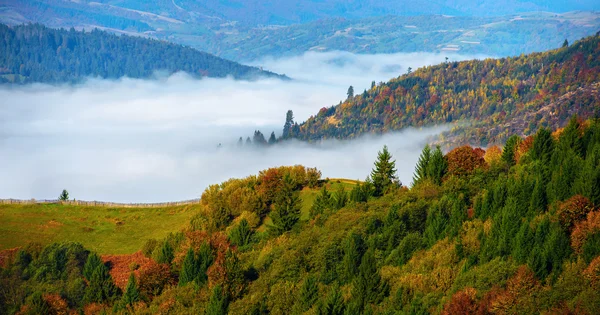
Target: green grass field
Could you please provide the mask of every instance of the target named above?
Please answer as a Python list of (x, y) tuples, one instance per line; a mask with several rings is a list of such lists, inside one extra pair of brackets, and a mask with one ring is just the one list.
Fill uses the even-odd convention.
[(147, 239), (154, 238), (160, 239), (172, 232), (179, 231), (187, 225), (193, 215), (197, 213), (199, 206), (193, 205), (159, 208), (120, 208), (66, 205), (54, 204), (40, 204), (22, 205), (12, 204), (10, 205), (0, 205), (0, 250), (23, 246), (30, 242), (37, 242), (43, 244), (64, 241), (75, 241), (101, 254), (123, 254), (132, 253), (140, 250)]
[[(0, 250), (24, 246), (31, 242), (46, 244), (53, 242), (70, 241), (78, 242), (90, 249), (102, 254), (129, 254), (140, 250), (145, 242), (151, 238), (159, 239), (163, 238), (171, 232), (177, 232), (184, 228), (199, 210), (199, 205), (190, 205), (156, 208), (126, 208), (99, 206), (92, 206), (49, 204), (0, 204)], [(308, 220), (310, 209), (320, 189), (311, 189), (305, 188), (300, 194), (302, 205), (301, 220)], [(341, 179), (331, 179), (325, 185), (332, 194), (342, 186), (347, 192), (355, 185), (356, 181)], [(271, 220), (267, 216), (259, 230), (264, 230)]]

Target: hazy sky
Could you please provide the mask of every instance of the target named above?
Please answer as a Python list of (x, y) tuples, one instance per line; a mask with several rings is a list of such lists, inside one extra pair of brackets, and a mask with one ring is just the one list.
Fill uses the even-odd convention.
[[(115, 81), (91, 79), (77, 86), (51, 86), (38, 84), (16, 87), (0, 87), (0, 198), (39, 199), (55, 199), (63, 188), (68, 189), (72, 198), (83, 200), (96, 200), (126, 202), (148, 202), (171, 201), (197, 198), (209, 184), (218, 183), (232, 177), (244, 177), (271, 166), (301, 164), (321, 169), (324, 177), (344, 177), (363, 180), (369, 173), (378, 150), (386, 143), (398, 162), (399, 176), (404, 183), (409, 184), (415, 162), (427, 137), (438, 133), (440, 129), (410, 130), (381, 137), (338, 142), (325, 142), (316, 147), (302, 143), (292, 143), (259, 151), (238, 149), (234, 144), (240, 136), (251, 136), (255, 129), (260, 129), (267, 137), (273, 130), (280, 135), (287, 109), (292, 109), (298, 121), (303, 121), (322, 107), (336, 104), (343, 98), (349, 85), (353, 85), (358, 94), (372, 82), (386, 81), (412, 68), (443, 61), (446, 55), (424, 54), (362, 55), (337, 52), (325, 53), (308, 53), (302, 56), (277, 60), (266, 59), (256, 63), (270, 70), (286, 74), (296, 80), (282, 81), (272, 79), (249, 82), (226, 79), (211, 79), (195, 80), (181, 74), (155, 80), (124, 79)], [(466, 59), (460, 56), (448, 56), (452, 59)]]

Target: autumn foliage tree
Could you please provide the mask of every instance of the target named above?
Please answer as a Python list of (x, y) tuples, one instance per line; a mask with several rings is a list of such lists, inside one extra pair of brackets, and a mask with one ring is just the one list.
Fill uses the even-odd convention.
[(469, 146), (463, 146), (452, 150), (446, 154), (446, 158), (448, 163), (447, 176), (464, 176), (472, 173), (475, 169), (483, 167), (487, 164), (486, 163), (481, 152)]

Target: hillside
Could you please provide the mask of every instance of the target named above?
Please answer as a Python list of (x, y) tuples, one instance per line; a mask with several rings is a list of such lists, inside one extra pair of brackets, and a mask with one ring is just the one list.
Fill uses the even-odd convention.
[(196, 77), (229, 77), (250, 79), (259, 76), (285, 77), (258, 68), (246, 66), (183, 46), (151, 39), (123, 35), (119, 36), (95, 29), (90, 32), (80, 32), (73, 30), (53, 29), (37, 24), (33, 24), (10, 27), (0, 23), (0, 35), (2, 39), (0, 47), (0, 82), (14, 82), (18, 83), (41, 82), (49, 83), (76, 82), (88, 77), (95, 77), (113, 79), (124, 77), (139, 78), (147, 78), (158, 72), (169, 74), (182, 71)]
[[(333, 1), (303, 1), (274, 3), (261, 1), (228, 2), (224, 3), (213, 1), (204, 2), (163, 0), (150, 2), (130, 1), (77, 1), (29, 0), (25, 1), (0, 1), (0, 22), (12, 25), (27, 23), (39, 23), (55, 28), (70, 28), (91, 30), (95, 27), (115, 33), (155, 38), (188, 46), (225, 58), (238, 61), (260, 60), (266, 56), (278, 57), (302, 54), (307, 51), (329, 51), (340, 50), (359, 53), (434, 52), (473, 54), (483, 54), (491, 56), (511, 56), (557, 48), (565, 38), (571, 41), (594, 34), (600, 27), (600, 7), (594, 3), (539, 2), (535, 3), (485, 1), (477, 5), (461, 1), (444, 5), (439, 3), (399, 2), (364, 1), (337, 3)], [(597, 11), (570, 11), (578, 8)]]
[(563, 126), (570, 115), (577, 114), (585, 118), (598, 114), (600, 106), (600, 34), (576, 42), (570, 46), (542, 53), (537, 53), (510, 58), (449, 62), (416, 70), (393, 79), (386, 83), (374, 84), (370, 89), (349, 98), (337, 106), (321, 109), (319, 113), (290, 131), (295, 138), (311, 141), (327, 138), (353, 138), (365, 133), (382, 133), (407, 128), (449, 123), (456, 123), (455, 128), (445, 136), (445, 142), (454, 144), (469, 143), (485, 146), (489, 144), (502, 143), (512, 134), (530, 135), (543, 126), (553, 128)]
[[(528, 139), (512, 136), (503, 149), (492, 147), (484, 150), (467, 146), (457, 147), (444, 155), (439, 149), (425, 148), (416, 167), (414, 187), (400, 187), (394, 179), (394, 159), (385, 148), (380, 152), (369, 180), (360, 183), (321, 179), (318, 170), (300, 166), (272, 168), (242, 179), (233, 179), (207, 188), (201, 198), (200, 208), (187, 227), (160, 239), (151, 239), (135, 254), (100, 256), (75, 242), (62, 242), (45, 245), (33, 244), (1, 253), (0, 285), (0, 309), (5, 313), (65, 313), (71, 310), (88, 313), (267, 314), (531, 314), (536, 313), (597, 314), (600, 308), (600, 121), (572, 118), (563, 130), (542, 129)], [(310, 198), (311, 208), (306, 213), (306, 190), (320, 192)], [(59, 221), (70, 212), (54, 212), (54, 219)]]

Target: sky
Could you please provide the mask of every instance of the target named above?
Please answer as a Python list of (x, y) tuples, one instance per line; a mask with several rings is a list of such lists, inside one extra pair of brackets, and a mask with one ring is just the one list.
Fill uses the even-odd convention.
[[(421, 149), (430, 138), (442, 131), (443, 127), (416, 130), (410, 129), (380, 137), (367, 137), (346, 141), (327, 141), (314, 145), (294, 141), (262, 150), (239, 148), (235, 144), (240, 136), (252, 136), (254, 130), (261, 130), (267, 138), (272, 131), (280, 135), (287, 109), (293, 110), (297, 121), (302, 122), (323, 107), (334, 105), (345, 98), (348, 86), (353, 85), (357, 93), (370, 86), (371, 81), (386, 81), (403, 73), (409, 68), (442, 62), (447, 55), (425, 53), (380, 55), (357, 55), (344, 52), (309, 53), (297, 57), (259, 60), (256, 64), (275, 72), (284, 73), (295, 80), (264, 79), (253, 81), (236, 81), (232, 79), (194, 79), (182, 74), (148, 80), (131, 79), (109, 80), (89, 79), (82, 84), (54, 86), (39, 84), (0, 87), (0, 198), (31, 199), (56, 199), (63, 189), (67, 189), (72, 199), (123, 202), (163, 202), (198, 198), (207, 186), (235, 177), (246, 177), (269, 167), (300, 164), (321, 169), (323, 177), (363, 179), (369, 174), (378, 152), (386, 143), (396, 160), (400, 180), (408, 186)], [(450, 60), (463, 60), (469, 57), (452, 55)]]

